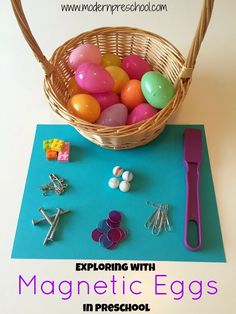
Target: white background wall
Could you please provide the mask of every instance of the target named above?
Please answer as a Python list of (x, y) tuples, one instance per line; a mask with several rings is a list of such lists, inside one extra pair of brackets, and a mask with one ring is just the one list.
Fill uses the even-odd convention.
[[(153, 313), (185, 313), (189, 310), (193, 313), (234, 313), (236, 304), (235, 279), (236, 259), (235, 240), (236, 206), (235, 194), (236, 178), (235, 158), (236, 154), (236, 103), (235, 99), (236, 77), (236, 22), (235, 18), (236, 4), (234, 0), (216, 0), (212, 20), (198, 59), (192, 85), (184, 103), (176, 116), (171, 119), (170, 123), (200, 123), (205, 125), (216, 194), (227, 259), (227, 264), (157, 262), (157, 268), (159, 272), (168, 274), (170, 281), (177, 278), (187, 281), (197, 278), (206, 281), (213, 278), (219, 281), (219, 292), (217, 296), (204, 295), (201, 301), (192, 301), (188, 294), (183, 301), (173, 301), (172, 297), (150, 297), (151, 274), (141, 272), (140, 277), (147, 285), (144, 295), (135, 301), (149, 303)], [(1, 108), (0, 121), (1, 153), (0, 174), (1, 207), (0, 232), (0, 314), (69, 313), (83, 313), (79, 304), (97, 302), (133, 302), (130, 296), (112, 299), (108, 296), (91, 300), (85, 296), (74, 296), (70, 302), (60, 301), (59, 295), (52, 298), (28, 295), (18, 296), (18, 273), (30, 276), (36, 273), (42, 280), (50, 277), (59, 280), (70, 278), (76, 280), (78, 275), (74, 270), (74, 261), (20, 260), (11, 260), (10, 256), (29, 162), (36, 123), (63, 123), (49, 107), (43, 91), (43, 73), (22, 36), (17, 24), (10, 5), (10, 1), (2, 0), (0, 4), (0, 104)], [(112, 16), (106, 13), (94, 14), (64, 13), (60, 12), (60, 3), (72, 3), (77, 1), (55, 0), (24, 0), (23, 5), (33, 32), (46, 56), (50, 56), (56, 47), (69, 38), (83, 31), (102, 26), (127, 25), (141, 28), (155, 32), (165, 37), (175, 45), (186, 55), (197, 24), (202, 1), (176, 0), (162, 0), (168, 5), (169, 13), (121, 14)], [(109, 278), (110, 274), (83, 273), (83, 278), (92, 279)], [(130, 273), (127, 277), (132, 279), (134, 275)], [(100, 0), (101, 4), (109, 1)], [(116, 4), (122, 1), (116, 0)]]

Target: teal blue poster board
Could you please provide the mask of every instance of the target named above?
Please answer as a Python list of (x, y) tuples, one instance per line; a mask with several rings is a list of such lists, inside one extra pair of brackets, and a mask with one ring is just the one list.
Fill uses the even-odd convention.
[[(145, 146), (130, 150), (122, 151), (112, 151), (101, 148), (81, 137), (75, 129), (68, 125), (38, 125), (36, 131), (32, 154), (12, 252), (12, 258), (37, 259), (74, 259), (119, 260), (164, 261), (225, 262), (225, 256), (207, 148), (204, 126), (169, 125), (157, 139)], [(188, 251), (183, 245), (186, 184), (185, 179), (185, 170), (183, 162), (183, 132), (186, 127), (193, 127), (200, 128), (203, 133), (203, 161), (201, 167), (201, 186), (200, 184), (203, 246), (202, 251), (194, 252)], [(110, 210), (120, 210), (123, 214), (123, 227), (128, 230), (128, 238), (113, 250), (107, 250), (91, 239), (91, 232), (101, 220), (106, 218)], [(169, 204), (169, 219), (172, 226), (172, 232), (163, 232), (158, 236), (153, 236), (150, 230), (143, 226), (154, 209), (145, 205), (148, 200)], [(45, 223), (33, 227), (31, 220), (41, 218), (39, 210), (40, 206), (54, 213), (58, 207), (71, 210), (70, 214), (62, 216), (53, 243), (44, 246), (43, 242), (50, 225)], [(71, 142), (71, 161), (67, 163), (60, 163), (56, 161), (47, 161), (42, 146), (42, 140), (51, 138), (58, 138)], [(108, 181), (112, 176), (112, 170), (117, 164), (134, 173), (134, 178), (130, 192), (124, 193), (109, 188)], [(44, 197), (39, 188), (42, 184), (50, 183), (49, 173), (54, 173), (65, 179), (69, 184), (69, 188), (64, 194), (59, 196), (54, 193)]]

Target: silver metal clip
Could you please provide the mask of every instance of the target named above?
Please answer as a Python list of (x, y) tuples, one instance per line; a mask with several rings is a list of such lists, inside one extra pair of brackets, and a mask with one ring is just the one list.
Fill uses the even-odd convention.
[(171, 227), (168, 218), (168, 205), (166, 204), (160, 204), (155, 202), (149, 201), (147, 201), (146, 204), (151, 207), (156, 209), (151, 216), (150, 216), (145, 224), (145, 227), (152, 230), (152, 234), (155, 235), (159, 235), (162, 230), (169, 231), (171, 231)]
[(50, 174), (49, 177), (51, 181), (52, 182), (41, 186), (40, 185), (40, 190), (41, 190), (43, 195), (46, 196), (48, 195), (48, 191), (53, 191), (57, 194), (60, 195), (64, 193), (68, 186), (64, 179), (59, 177), (54, 174)]

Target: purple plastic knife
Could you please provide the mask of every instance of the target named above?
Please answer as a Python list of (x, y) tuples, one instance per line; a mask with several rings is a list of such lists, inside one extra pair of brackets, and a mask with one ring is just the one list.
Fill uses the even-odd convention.
[(195, 129), (189, 128), (184, 130), (184, 161), (186, 169), (186, 205), (185, 222), (185, 226), (184, 243), (187, 249), (194, 251), (199, 250), (202, 245), (201, 216), (200, 209), (200, 196), (199, 192), (200, 176), (200, 166), (202, 159), (202, 133), (200, 129)]

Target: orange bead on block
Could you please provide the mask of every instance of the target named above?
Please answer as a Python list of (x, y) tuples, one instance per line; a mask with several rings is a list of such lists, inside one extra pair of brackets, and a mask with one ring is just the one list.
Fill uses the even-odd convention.
[(57, 152), (51, 149), (46, 149), (46, 156), (47, 160), (57, 160)]

